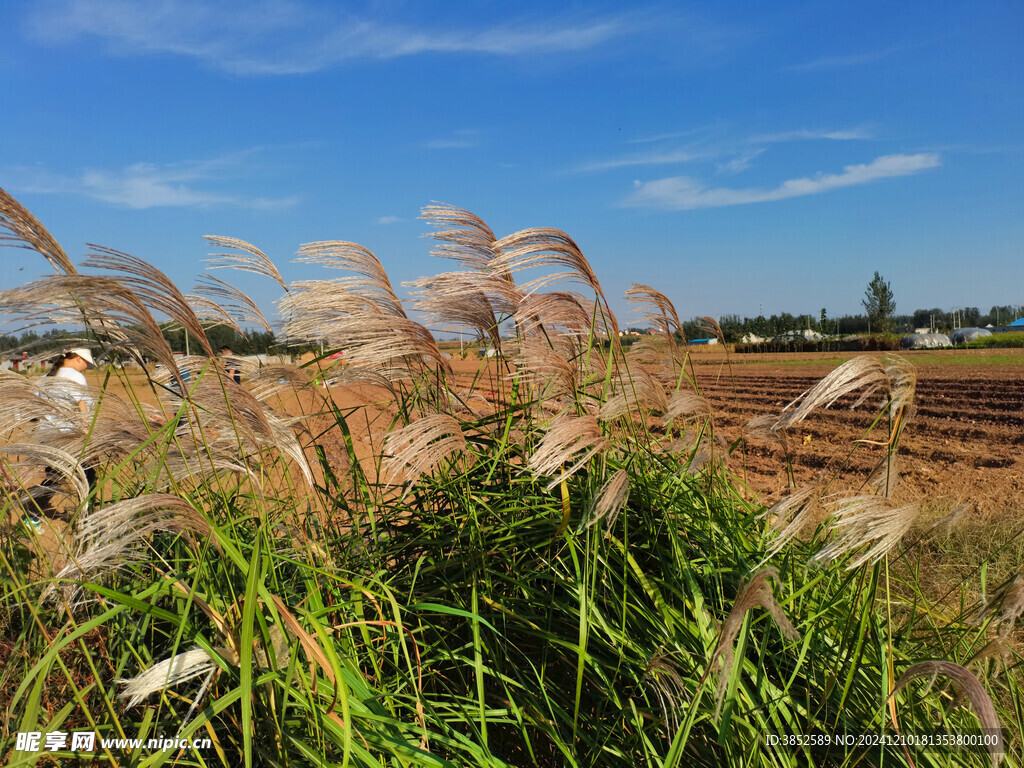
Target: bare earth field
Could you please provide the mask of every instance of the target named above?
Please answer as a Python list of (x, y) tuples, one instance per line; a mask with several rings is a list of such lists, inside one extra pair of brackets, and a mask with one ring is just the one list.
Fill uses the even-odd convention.
[[(924, 501), (942, 512), (962, 502), (975, 502), (978, 516), (1022, 514), (1024, 502), (1024, 349), (942, 350), (902, 353), (918, 368), (917, 414), (902, 435), (899, 467), (902, 477), (896, 498)], [(741, 436), (741, 426), (756, 415), (776, 412), (852, 355), (795, 353), (791, 354), (732, 355), (732, 376), (721, 351), (695, 354), (698, 384), (716, 407), (716, 423), (730, 442)], [(818, 472), (844, 458), (872, 421), (871, 402), (855, 410), (839, 407), (820, 413), (802, 424), (795, 449), (798, 480), (811, 480)], [(746, 454), (746, 477), (751, 488), (771, 493), (785, 488), (781, 448), (751, 443)], [(862, 477), (879, 458), (881, 449), (863, 445), (850, 460), (850, 477)]]
[[(1024, 510), (1024, 350), (1020, 349), (904, 352), (918, 370), (917, 413), (904, 432), (900, 452), (898, 500), (923, 501), (940, 514), (963, 502), (974, 502), (977, 517), (1020, 515)], [(692, 354), (699, 388), (714, 406), (716, 429), (730, 444), (743, 435), (743, 425), (756, 416), (777, 412), (852, 355), (843, 353), (730, 355), (731, 369), (722, 350), (703, 349)], [(824, 470), (829, 474), (841, 464), (872, 422), (874, 401), (852, 410), (839, 404), (808, 419), (794, 437), (797, 482), (810, 481)], [(370, 476), (376, 473), (366, 462), (377, 452), (396, 412), (386, 390), (361, 385), (334, 387), (328, 394), (347, 417), (356, 450)], [(778, 446), (750, 441), (744, 455), (735, 454), (729, 461), (730, 470), (745, 480), (751, 490), (769, 500), (786, 487), (783, 453)], [(502, 385), (497, 362), (455, 356), (456, 386), (464, 393), (471, 389), (481, 410), (489, 410), (484, 401), (499, 398)], [(862, 444), (848, 461), (840, 487), (855, 488), (881, 457), (883, 448)], [(310, 412), (324, 408), (319, 397), (306, 392), (283, 396), (281, 404), (289, 413)], [(313, 431), (330, 429), (334, 418), (327, 414), (308, 423)], [(339, 470), (346, 461), (341, 445), (331, 460)], [(113, 391), (124, 390), (112, 380)]]

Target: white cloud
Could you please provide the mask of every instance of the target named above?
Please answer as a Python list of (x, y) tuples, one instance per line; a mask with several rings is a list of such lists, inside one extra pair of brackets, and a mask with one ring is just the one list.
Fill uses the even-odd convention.
[(210, 183), (223, 178), (246, 152), (207, 160), (161, 165), (143, 162), (133, 164), (118, 170), (87, 169), (72, 175), (58, 174), (39, 168), (18, 167), (5, 170), (10, 188), (30, 193), (43, 194), (69, 194), (83, 196), (120, 206), (135, 209), (162, 207), (235, 207), (262, 210), (275, 210), (291, 207), (299, 201), (296, 197), (270, 198), (231, 193), (209, 188)]
[[(754, 135), (744, 140), (702, 140), (681, 148), (664, 147), (585, 163), (572, 169), (576, 172), (598, 172), (627, 167), (708, 161), (718, 158), (728, 158), (716, 165), (719, 173), (737, 173), (749, 168), (753, 160), (765, 151), (762, 147), (750, 146), (809, 140), (853, 140), (871, 138), (871, 132), (864, 127), (833, 130), (814, 130), (802, 129)], [(686, 132), (666, 133), (654, 136), (628, 140), (628, 144), (667, 142), (672, 139), (706, 130), (702, 128)]]
[(909, 175), (940, 165), (939, 157), (935, 154), (883, 155), (868, 164), (846, 166), (841, 174), (819, 174), (812, 178), (799, 178), (786, 181), (774, 189), (748, 189), (708, 188), (695, 179), (680, 176), (645, 182), (635, 181), (636, 190), (622, 204), (627, 206), (682, 210), (766, 202), (801, 196), (817, 194), (838, 188), (868, 183), (880, 179)]
[(380, 225), (388, 225), (400, 222), (404, 220), (399, 217), (391, 215), (382, 216), (377, 219), (376, 223)]
[(787, 67), (787, 71), (802, 72), (853, 67), (869, 64), (873, 64), (883, 60), (892, 55), (908, 49), (918, 47), (917, 45), (901, 45), (871, 51), (842, 55), (826, 56), (800, 64)]
[(856, 127), (856, 128), (836, 130), (810, 130), (804, 129), (757, 135), (750, 137), (749, 141), (756, 144), (779, 143), (806, 140), (860, 140), (873, 138), (871, 131), (865, 127)]
[(735, 174), (748, 169), (754, 160), (765, 151), (761, 148), (740, 152), (729, 160), (717, 165), (717, 170), (721, 173)]
[(685, 149), (665, 150), (646, 153), (640, 153), (604, 160), (589, 162), (572, 169), (577, 172), (592, 172), (603, 171), (626, 167), (694, 162), (712, 157), (720, 153)]
[(81, 38), (99, 38), (105, 42), (109, 51), (117, 54), (169, 53), (199, 59), (215, 67), (237, 74), (293, 74), (313, 72), (349, 61), (364, 59), (388, 59), (430, 53), (470, 53), (503, 56), (586, 50), (628, 33), (636, 26), (626, 17), (509, 23), (477, 28), (438, 24), (432, 29), (389, 23), (355, 15), (339, 5), (316, 5), (298, 0), (166, 0), (140, 3), (133, 0), (53, 0), (35, 5), (27, 24), (33, 37), (58, 43)]

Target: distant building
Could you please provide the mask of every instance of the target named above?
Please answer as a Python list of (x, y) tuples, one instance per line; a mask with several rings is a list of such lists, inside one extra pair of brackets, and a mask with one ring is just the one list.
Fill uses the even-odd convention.
[(717, 338), (711, 337), (713, 338), (694, 339), (687, 342), (692, 345), (717, 345), (719, 342)]
[(2, 367), (5, 369), (17, 371), (23, 371), (33, 366), (30, 360), (27, 352), (22, 352), (20, 356), (13, 356), (8, 358), (4, 363)]

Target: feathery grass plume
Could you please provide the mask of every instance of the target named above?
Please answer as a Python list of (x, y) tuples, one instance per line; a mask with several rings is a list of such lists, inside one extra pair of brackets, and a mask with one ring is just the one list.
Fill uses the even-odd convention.
[[(1000, 722), (996, 714), (992, 699), (974, 674), (966, 668), (953, 662), (941, 660), (934, 660), (917, 663), (908, 668), (897, 681), (891, 695), (894, 695), (914, 679), (921, 677), (934, 678), (941, 675), (952, 680), (961, 692), (967, 696), (970, 701), (982, 729), (986, 733), (999, 732)], [(992, 768), (997, 768), (1002, 759), (1001, 745), (986, 743), (990, 756)]]
[(956, 506), (948, 513), (931, 524), (931, 529), (944, 529), (947, 536), (952, 530), (963, 518), (972, 507), (972, 503), (964, 503)]
[(394, 484), (397, 477), (404, 472), (409, 483), (415, 483), (421, 475), (431, 473), (447, 459), (454, 459), (465, 451), (466, 441), (458, 421), (447, 414), (432, 414), (421, 417), (405, 427), (391, 432), (385, 437), (384, 448), (386, 462), (383, 471), (389, 484)]
[[(545, 488), (549, 490), (565, 480), (581, 468), (591, 458), (605, 451), (610, 445), (610, 441), (602, 434), (600, 425), (595, 417), (590, 415), (576, 416), (569, 414), (561, 414), (554, 419), (549, 430), (528, 460), (528, 468), (537, 474), (551, 476), (561, 470), (560, 474)], [(564, 465), (577, 456), (581, 457), (570, 467), (565, 470)]]
[(629, 491), (629, 481), (628, 472), (624, 469), (619, 469), (602, 486), (595, 496), (591, 508), (591, 516), (585, 527), (590, 527), (602, 521), (606, 530), (610, 530), (614, 525), (621, 510), (628, 501)]
[[(269, 399), (282, 392), (299, 390), (311, 387), (314, 379), (309, 370), (295, 365), (285, 364), (256, 367), (245, 375), (246, 385), (253, 397), (265, 405)], [(233, 358), (231, 364), (233, 368), (235, 364)]]
[(416, 308), (428, 315), (426, 322), (443, 324), (443, 330), (459, 330), (466, 327), (473, 329), (481, 339), (489, 338), (496, 350), (502, 348), (499, 330), (501, 316), (511, 316), (518, 296), (508, 294), (506, 288), (515, 286), (503, 279), (492, 275), (467, 272), (450, 272), (405, 283), (406, 286), (418, 288), (414, 293)]
[[(87, 499), (89, 492), (89, 485), (83, 468), (79, 460), (69, 453), (56, 447), (39, 444), (19, 443), (0, 445), (0, 465), (17, 476), (19, 486), (27, 491), (28, 498), (21, 498), (22, 508), (31, 500), (55, 491), (68, 496), (76, 507)], [(51, 470), (61, 477), (63, 481), (46, 487), (30, 483), (19, 470), (28, 469), (45, 468)], [(15, 458), (15, 460), (3, 459), (5, 455)], [(71, 495), (65, 490), (70, 488)]]
[(194, 290), (202, 297), (212, 300), (213, 306), (221, 310), (232, 319), (231, 323), (237, 327), (234, 317), (243, 323), (256, 324), (269, 333), (273, 332), (271, 325), (258, 306), (249, 295), (237, 287), (219, 278), (209, 275), (202, 275)]
[(185, 533), (202, 537), (208, 536), (211, 532), (209, 524), (203, 515), (184, 499), (169, 494), (148, 494), (85, 511), (79, 515), (71, 546), (73, 554), (70, 562), (59, 571), (43, 592), (40, 599), (45, 600), (59, 588), (63, 589), (66, 601), (75, 605), (81, 586), (76, 584), (61, 584), (61, 582), (100, 579), (126, 565), (146, 559), (145, 542), (148, 536), (158, 532)]
[(356, 243), (345, 241), (319, 241), (302, 245), (298, 251), (299, 256), (295, 261), (299, 263), (319, 264), (331, 268), (354, 272), (356, 276), (343, 278), (336, 282), (354, 293), (370, 300), (386, 313), (398, 317), (407, 317), (402, 304), (394, 290), (387, 274), (378, 258), (368, 249)]
[(118, 683), (125, 686), (124, 690), (119, 694), (119, 698), (128, 699), (127, 708), (135, 707), (151, 694), (203, 676), (216, 670), (218, 666), (206, 650), (198, 647), (170, 657), (145, 670), (134, 678), (126, 679), (118, 679)]
[(474, 270), (483, 271), (489, 266), (496, 254), (495, 244), (497, 239), (489, 226), (479, 216), (459, 207), (435, 201), (432, 205), (423, 207), (419, 218), (428, 222), (436, 231), (426, 234), (441, 243), (431, 251), (431, 256), (452, 259)]
[(283, 331), (285, 338), (291, 343), (295, 344), (311, 342), (338, 345), (345, 339), (349, 327), (354, 325), (351, 315), (382, 314), (382, 310), (372, 301), (354, 293), (337, 281), (318, 280), (314, 281), (297, 281), (292, 284), (290, 292), (277, 300), (281, 314), (287, 317)]
[(770, 559), (803, 530), (818, 508), (817, 502), (821, 489), (818, 484), (812, 483), (796, 489), (790, 489), (788, 494), (762, 513), (759, 517), (769, 520), (771, 527), (778, 535), (766, 554), (766, 558)]
[(735, 643), (747, 612), (756, 607), (761, 607), (768, 611), (785, 639), (796, 643), (800, 638), (800, 634), (792, 624), (773, 595), (769, 581), (771, 579), (778, 581), (779, 575), (778, 569), (774, 567), (766, 567), (754, 573), (746, 583), (742, 585), (735, 602), (723, 625), (718, 646), (712, 658), (713, 662), (717, 661), (719, 674), (716, 698), (715, 721), (719, 718), (728, 686), (730, 672), (733, 666), (735, 651)]
[(38, 386), (45, 378), (33, 380), (8, 370), (0, 370), (0, 430), (13, 434), (19, 430), (28, 427), (33, 431), (56, 420), (67, 423), (75, 417), (66, 404), (57, 399), (43, 395)]
[(679, 671), (678, 665), (669, 654), (658, 651), (649, 661), (642, 679), (646, 689), (653, 693), (662, 712), (662, 718), (670, 735), (674, 734), (679, 726), (679, 716), (683, 703), (689, 699), (688, 689)]
[[(207, 297), (194, 294), (186, 294), (185, 298), (189, 303), (198, 318), (205, 328), (216, 326), (226, 326), (245, 338), (247, 336), (235, 319), (228, 313), (226, 309)], [(182, 329), (175, 327), (175, 331)]]
[(495, 243), (496, 257), (490, 261), (490, 270), (497, 273), (512, 273), (535, 266), (550, 266), (568, 268), (559, 277), (580, 281), (592, 288), (597, 294), (603, 297), (599, 281), (589, 262), (573, 239), (563, 231), (552, 228), (534, 228), (520, 231), (502, 238)]
[(84, 266), (115, 272), (117, 281), (128, 288), (150, 309), (163, 313), (174, 320), (200, 343), (210, 357), (214, 355), (201, 323), (182, 292), (163, 272), (142, 259), (114, 249), (92, 244), (87, 245), (96, 252), (88, 254)]
[(592, 325), (592, 313), (585, 309), (578, 294), (570, 292), (555, 291), (544, 293), (535, 293), (523, 298), (515, 310), (516, 322), (524, 335), (529, 335), (543, 326), (551, 330), (562, 329), (564, 333), (584, 338), (590, 337), (591, 333), (598, 330)]
[(0, 292), (0, 311), (19, 316), (31, 325), (79, 325), (83, 322), (98, 338), (134, 353), (147, 353), (173, 372), (177, 371), (174, 354), (163, 335), (161, 328), (143, 302), (118, 279), (93, 275), (56, 275), (15, 288)]
[(666, 295), (650, 286), (633, 282), (631, 287), (625, 293), (626, 300), (638, 306), (639, 310), (646, 310), (643, 318), (664, 334), (673, 349), (676, 345), (675, 333), (678, 333), (680, 338), (685, 342), (682, 324), (673, 303)]
[[(332, 312), (329, 306), (322, 306), (314, 302), (316, 290), (291, 293), (287, 298), (288, 307), (293, 310), (292, 318), (285, 324), (284, 335), (291, 343), (304, 342), (319, 338), (342, 350), (349, 365), (375, 369), (391, 379), (406, 378), (412, 375), (414, 366), (435, 367), (446, 375), (452, 374), (449, 359), (438, 347), (436, 340), (427, 328), (407, 318), (385, 315), (373, 310), (343, 312)], [(309, 312), (293, 311), (308, 306)]]
[(57, 273), (75, 274), (77, 270), (70, 259), (56, 240), (40, 221), (5, 190), (0, 187), (0, 230), (5, 230), (11, 234), (0, 235), (0, 245), (22, 248), (38, 252), (47, 260)]
[(647, 411), (664, 412), (668, 406), (668, 399), (661, 385), (649, 372), (638, 367), (629, 371), (618, 381), (615, 392), (600, 406), (599, 419), (606, 421), (614, 419), (634, 411)]
[(723, 346), (726, 344), (723, 332), (717, 320), (709, 316), (700, 316), (700, 326), (703, 331), (711, 333)]
[(712, 418), (712, 410), (710, 402), (705, 398), (689, 391), (681, 390), (672, 394), (668, 401), (665, 411), (666, 420), (671, 421), (679, 420), (684, 422), (693, 420), (708, 419)]
[(774, 429), (786, 429), (804, 420), (817, 407), (829, 408), (841, 398), (863, 388), (863, 393), (851, 407), (859, 405), (880, 389), (887, 389), (890, 412), (895, 420), (900, 413), (906, 414), (913, 400), (916, 386), (916, 374), (914, 368), (904, 359), (897, 357), (858, 356), (840, 365), (821, 381), (786, 406), (774, 425)]
[(824, 505), (833, 518), (829, 527), (839, 534), (813, 557), (818, 562), (829, 561), (863, 548), (863, 552), (846, 565), (850, 571), (866, 563), (874, 563), (881, 559), (902, 540), (903, 536), (909, 531), (921, 510), (919, 503), (898, 505), (890, 499), (876, 495), (860, 495), (832, 501)]
[(540, 278), (523, 287), (524, 293), (531, 293), (557, 280), (568, 279), (582, 282), (594, 290), (601, 303), (599, 315), (608, 327), (608, 335), (618, 344), (619, 326), (601, 287), (598, 279), (589, 262), (573, 239), (563, 231), (551, 228), (537, 228), (519, 231), (505, 237), (495, 243), (495, 249), (499, 252), (490, 264), (490, 271), (501, 274), (509, 274), (535, 266), (568, 268), (568, 271)]
[[(1005, 664), (1013, 651), (1006, 643), (1001, 632), (1000, 635), (991, 640), (980, 650), (969, 659), (967, 664), (977, 664), (981, 665), (988, 660), (993, 660)], [(997, 670), (993, 676), (999, 674)]]
[(208, 269), (230, 268), (263, 276), (275, 281), (287, 291), (288, 287), (274, 263), (262, 251), (252, 244), (240, 239), (222, 236), (204, 235), (205, 239), (215, 246), (233, 249), (236, 253), (225, 253), (211, 254), (211, 258), (206, 260), (212, 265)]
[(537, 390), (537, 399), (541, 401), (566, 396), (574, 396), (580, 383), (580, 367), (562, 352), (559, 347), (565, 348), (555, 339), (530, 338), (522, 342), (513, 360), (516, 366), (515, 376), (520, 376), (525, 383)]
[[(296, 464), (309, 484), (313, 483), (312, 473), (299, 443), (286, 421), (275, 414), (273, 410), (258, 400), (244, 387), (236, 383), (219, 366), (207, 371), (193, 384), (189, 394), (190, 404), (196, 407), (187, 412), (187, 419), (198, 419), (197, 427), (201, 432), (213, 426), (225, 435), (235, 435), (238, 442), (243, 449), (251, 445), (274, 448), (286, 455)], [(179, 427), (179, 432), (189, 428), (187, 424)]]
[(998, 633), (999, 637), (1007, 637), (1012, 630), (1018, 618), (1024, 614), (1024, 574), (1016, 574), (991, 592), (972, 620), (972, 624), (979, 624), (992, 609), (999, 610), (993, 621), (999, 626)]

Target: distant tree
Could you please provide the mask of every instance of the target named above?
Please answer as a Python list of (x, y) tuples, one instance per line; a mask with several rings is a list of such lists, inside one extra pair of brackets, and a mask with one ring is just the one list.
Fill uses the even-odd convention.
[(874, 328), (879, 331), (888, 331), (891, 326), (891, 321), (896, 306), (890, 286), (881, 276), (878, 271), (874, 272), (874, 277), (869, 283), (862, 303)]

